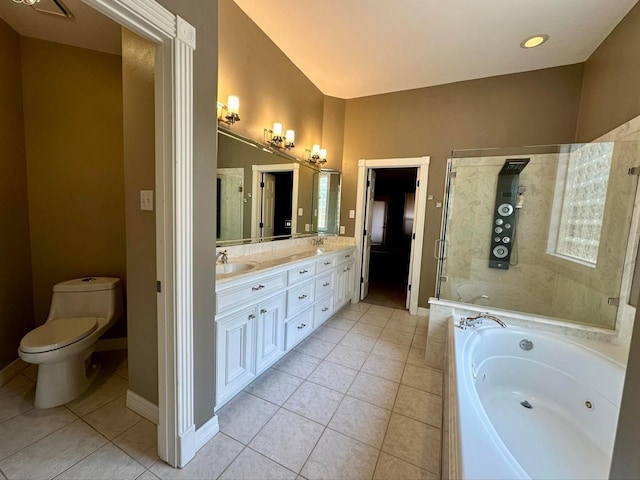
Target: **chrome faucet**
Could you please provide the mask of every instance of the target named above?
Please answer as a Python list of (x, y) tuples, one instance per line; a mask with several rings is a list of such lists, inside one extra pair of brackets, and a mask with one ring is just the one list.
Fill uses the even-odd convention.
[(225, 250), (218, 252), (216, 255), (216, 263), (226, 264), (228, 261), (228, 255), (226, 250)]
[(494, 322), (498, 323), (501, 327), (506, 328), (506, 324), (496, 316), (486, 313), (482, 313), (473, 317), (466, 317), (461, 319), (457, 327), (462, 329), (471, 328), (475, 327), (482, 324), (485, 319), (494, 321)]

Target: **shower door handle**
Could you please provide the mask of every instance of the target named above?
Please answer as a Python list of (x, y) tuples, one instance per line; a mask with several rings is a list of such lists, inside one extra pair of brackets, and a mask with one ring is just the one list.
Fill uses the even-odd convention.
[[(438, 260), (442, 259), (446, 259), (447, 247), (448, 242), (439, 238), (435, 240), (434, 245), (434, 258)], [(440, 257), (440, 253), (442, 250), (442, 257)], [(444, 250), (442, 247), (443, 243), (444, 245)]]

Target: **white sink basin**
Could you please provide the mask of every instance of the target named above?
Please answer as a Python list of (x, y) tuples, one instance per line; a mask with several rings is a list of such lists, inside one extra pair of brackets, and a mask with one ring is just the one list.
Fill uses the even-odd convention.
[(216, 274), (228, 274), (241, 272), (249, 270), (255, 268), (255, 265), (248, 263), (226, 263), (224, 264), (216, 264)]

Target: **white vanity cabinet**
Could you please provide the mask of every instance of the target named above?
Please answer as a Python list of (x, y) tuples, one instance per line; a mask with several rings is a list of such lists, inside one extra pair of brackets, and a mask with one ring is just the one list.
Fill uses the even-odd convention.
[(353, 248), (333, 253), (327, 253), (250, 274), (246, 274), (219, 283), (216, 288), (216, 410), (222, 406), (274, 363), (332, 316), (335, 311), (350, 300), (353, 280)]

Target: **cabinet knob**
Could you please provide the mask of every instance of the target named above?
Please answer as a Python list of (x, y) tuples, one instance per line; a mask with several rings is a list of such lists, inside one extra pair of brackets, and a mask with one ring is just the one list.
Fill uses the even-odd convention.
[(248, 317), (250, 319), (255, 319), (256, 317), (256, 315), (254, 314), (249, 314)]
[(345, 258), (349, 258), (350, 256), (350, 254), (347, 254), (343, 257)]
[(267, 310), (266, 309), (262, 309), (261, 308), (260, 313), (263, 314), (267, 313)]
[(300, 271), (299, 270), (299, 274), (303, 274), (308, 273), (308, 270), (304, 269)]
[(261, 284), (260, 285), (252, 287), (252, 291), (257, 291), (262, 289), (266, 287), (265, 286)]
[(308, 295), (304, 294), (298, 297), (300, 299), (298, 300), (303, 300), (303, 299), (308, 297), (306, 296)]
[(298, 326), (297, 329), (302, 329), (306, 327), (306, 324), (302, 324)]
[(325, 262), (324, 261), (324, 265), (331, 265), (331, 262), (329, 261)]

